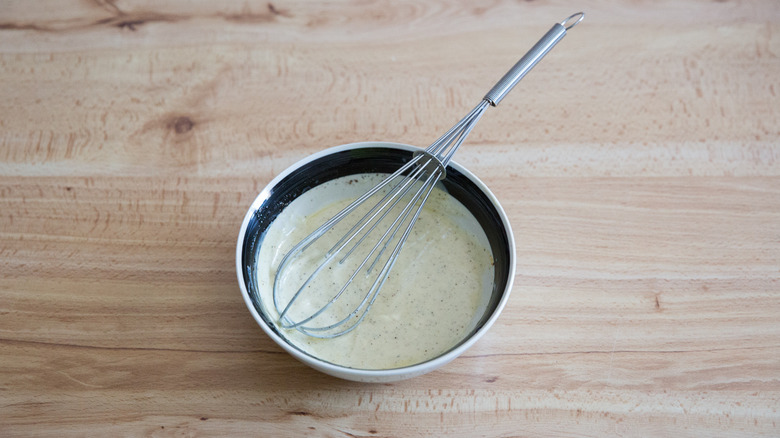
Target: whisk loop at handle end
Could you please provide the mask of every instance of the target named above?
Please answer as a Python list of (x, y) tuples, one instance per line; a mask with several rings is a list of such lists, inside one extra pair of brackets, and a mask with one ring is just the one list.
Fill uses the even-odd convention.
[[(295, 329), (309, 336), (320, 338), (330, 338), (343, 335), (355, 329), (364, 319), (378, 295), (436, 183), (445, 177), (447, 164), (489, 106), (496, 106), (505, 96), (552, 48), (574, 26), (585, 17), (580, 12), (553, 26), (542, 38), (490, 91), (476, 107), (442, 136), (423, 151), (414, 154), (410, 161), (341, 211), (296, 245), (284, 256), (276, 272), (273, 288), (273, 303), (279, 315), (279, 323), (282, 328)], [(305, 273), (288, 292), (283, 292), (281, 286), (288, 270), (297, 263), (303, 263)], [(342, 285), (330, 280), (321, 283), (321, 276), (340, 269), (347, 279)], [(301, 299), (305, 291), (318, 290), (317, 297)], [(332, 241), (318, 239), (329, 233), (339, 235)], [(319, 244), (323, 245), (321, 255), (318, 251)], [(374, 205), (368, 199), (378, 199)]]

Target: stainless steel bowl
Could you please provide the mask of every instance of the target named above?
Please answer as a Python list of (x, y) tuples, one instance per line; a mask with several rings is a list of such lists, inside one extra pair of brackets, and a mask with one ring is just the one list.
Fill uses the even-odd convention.
[(365, 142), (334, 147), (307, 157), (284, 171), (268, 184), (253, 202), (242, 223), (237, 243), (236, 256), (237, 275), (242, 294), (251, 314), (268, 336), (295, 358), (320, 371), (344, 379), (367, 382), (385, 382), (401, 380), (424, 374), (442, 366), (459, 356), (487, 332), (501, 312), (511, 292), (515, 269), (515, 245), (511, 227), (504, 211), (495, 197), (479, 179), (463, 167), (454, 162), (449, 163), (446, 177), (442, 182), (445, 189), (471, 212), (483, 228), (488, 239), (495, 264), (492, 294), (485, 312), (474, 330), (459, 343), (438, 357), (415, 365), (383, 370), (354, 369), (328, 362), (306, 353), (287, 341), (264, 311), (264, 306), (255, 281), (255, 268), (262, 260), (258, 260), (258, 250), (263, 243), (264, 233), (283, 209), (298, 196), (317, 185), (339, 177), (362, 173), (391, 173), (409, 160), (418, 148), (408, 145), (380, 142)]

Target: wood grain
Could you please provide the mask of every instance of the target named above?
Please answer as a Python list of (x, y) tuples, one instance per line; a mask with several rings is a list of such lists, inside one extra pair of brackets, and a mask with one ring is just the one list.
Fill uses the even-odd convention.
[(770, 1), (591, 2), (583, 6), (588, 17), (495, 109), (489, 110), (456, 158), (489, 184), (506, 209), (517, 237), (518, 267), (512, 299), (493, 330), (463, 356), (435, 373), (395, 384), (373, 385), (340, 381), (310, 370), (283, 352), (255, 325), (240, 296), (234, 273), (235, 240), (245, 211), (263, 186), (290, 164), (324, 147), (377, 139), (425, 146), (471, 108), (500, 75), (555, 22), (576, 11), (566, 2), (352, 2), (70, 1), (5, 1), (0, 11), (0, 436), (168, 435), (357, 436), (774, 436), (780, 433), (780, 67), (780, 4)]

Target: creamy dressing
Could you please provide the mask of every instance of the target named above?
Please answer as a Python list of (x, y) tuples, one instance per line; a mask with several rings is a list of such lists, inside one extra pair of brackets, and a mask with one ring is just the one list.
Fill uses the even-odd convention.
[[(284, 209), (267, 230), (258, 257), (257, 282), (265, 312), (290, 343), (313, 356), (338, 365), (363, 369), (388, 369), (417, 364), (436, 357), (451, 349), (472, 332), (486, 308), (492, 289), (494, 272), (492, 255), (486, 235), (473, 215), (460, 203), (439, 186), (434, 189), (377, 298), (364, 320), (355, 330), (337, 338), (323, 339), (311, 337), (294, 329), (283, 329), (278, 326), (279, 314), (273, 304), (273, 287), (277, 268), (291, 248), (352, 201), (382, 180), (386, 174), (362, 174), (344, 177), (324, 183), (304, 193)], [(293, 308), (301, 315), (307, 315), (327, 302), (347, 281), (355, 266), (342, 268), (335, 264), (333, 270), (326, 268), (316, 277), (321, 283), (307, 289)], [(349, 228), (337, 227), (305, 252), (294, 268), (285, 269), (283, 282), (299, 286), (323, 259), (325, 253)], [(329, 313), (339, 315), (339, 305), (352, 309), (363, 295), (359, 287), (351, 287), (322, 318), (327, 318)], [(286, 302), (292, 294), (286, 291), (282, 301)], [(356, 254), (354, 258), (362, 261), (364, 254)], [(339, 320), (341, 316), (334, 316), (331, 321)]]

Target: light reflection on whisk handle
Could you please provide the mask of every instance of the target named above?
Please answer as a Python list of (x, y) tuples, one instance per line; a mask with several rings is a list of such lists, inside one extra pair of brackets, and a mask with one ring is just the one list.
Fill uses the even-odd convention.
[(556, 24), (506, 73), (486, 95), (484, 99), (493, 106), (497, 106), (506, 95), (566, 34), (567, 30), (572, 28), (584, 18), (584, 12), (579, 12)]

